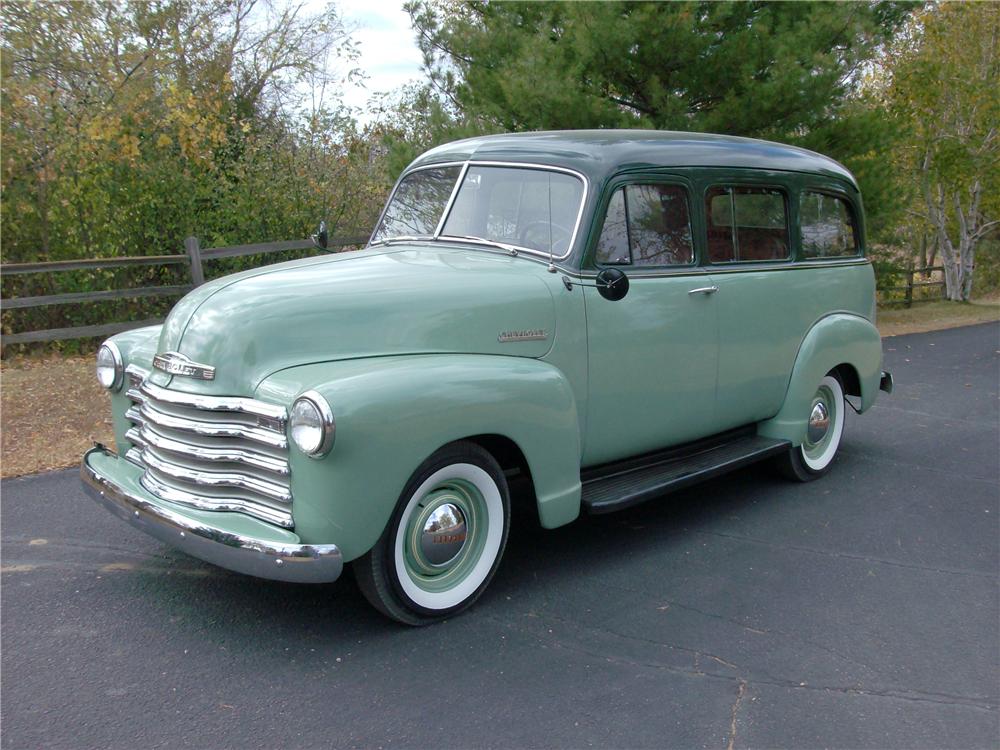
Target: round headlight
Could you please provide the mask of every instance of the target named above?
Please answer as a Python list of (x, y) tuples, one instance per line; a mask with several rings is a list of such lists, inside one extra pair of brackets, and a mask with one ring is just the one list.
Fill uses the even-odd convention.
[(302, 452), (312, 457), (319, 457), (325, 454), (333, 444), (335, 427), (332, 411), (324, 398), (314, 391), (310, 391), (299, 397), (292, 405), (289, 421), (289, 428), (291, 439)]
[(118, 389), (122, 383), (124, 370), (123, 361), (120, 352), (115, 344), (109, 341), (100, 346), (96, 359), (96, 372), (97, 378), (102, 386), (108, 389)]

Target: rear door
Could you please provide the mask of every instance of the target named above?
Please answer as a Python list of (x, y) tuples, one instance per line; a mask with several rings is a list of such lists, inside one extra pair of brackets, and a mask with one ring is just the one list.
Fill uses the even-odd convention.
[(805, 330), (815, 321), (806, 309), (824, 297), (826, 290), (813, 285), (814, 279), (793, 264), (793, 196), (781, 174), (758, 175), (744, 175), (734, 180), (730, 173), (720, 180), (704, 183), (702, 192), (706, 227), (706, 253), (715, 287), (719, 332), (717, 428), (721, 430), (762, 420), (773, 416), (781, 406), (794, 360)]

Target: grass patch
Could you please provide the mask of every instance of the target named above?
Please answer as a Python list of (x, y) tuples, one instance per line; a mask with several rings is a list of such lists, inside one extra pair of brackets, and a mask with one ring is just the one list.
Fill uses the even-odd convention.
[(883, 308), (878, 311), (877, 324), (882, 337), (937, 330), (1000, 320), (1000, 300), (983, 300), (971, 303), (962, 303), (946, 301), (922, 302), (915, 303), (911, 308)]
[(0, 473), (4, 477), (18, 476), (78, 465), (83, 454), (96, 440), (109, 445), (114, 445), (109, 393), (96, 382), (93, 357), (66, 357), (51, 355), (42, 358), (16, 358), (10, 362), (4, 362), (0, 371), (0, 418), (2, 435), (0, 453)]

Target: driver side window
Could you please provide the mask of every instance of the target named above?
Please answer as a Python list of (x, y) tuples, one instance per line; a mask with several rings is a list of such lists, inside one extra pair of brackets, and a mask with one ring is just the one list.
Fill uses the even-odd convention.
[(694, 262), (694, 254), (690, 216), (686, 191), (681, 186), (657, 184), (635, 184), (618, 189), (612, 196), (596, 252), (597, 263), (605, 265), (662, 266), (688, 265)]

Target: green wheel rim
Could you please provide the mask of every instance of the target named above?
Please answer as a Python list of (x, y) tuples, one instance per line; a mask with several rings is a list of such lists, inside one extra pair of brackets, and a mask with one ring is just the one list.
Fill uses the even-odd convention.
[(835, 426), (840, 418), (839, 410), (840, 406), (832, 390), (827, 385), (821, 385), (810, 404), (810, 414), (819, 403), (825, 408), (828, 415), (829, 425), (821, 439), (814, 442), (809, 439), (808, 435), (802, 447), (804, 453), (811, 460), (820, 460), (830, 443), (834, 438)]
[[(407, 576), (420, 588), (428, 592), (441, 592), (449, 590), (465, 579), (479, 561), (485, 545), (489, 523), (486, 502), (479, 490), (471, 483), (463, 480), (453, 479), (440, 482), (423, 496), (408, 519), (403, 545), (403, 560)], [(443, 564), (437, 565), (431, 564), (422, 552), (421, 541), (425, 523), (435, 510), (446, 504), (456, 507), (465, 518), (466, 538), (463, 546), (455, 557)]]

